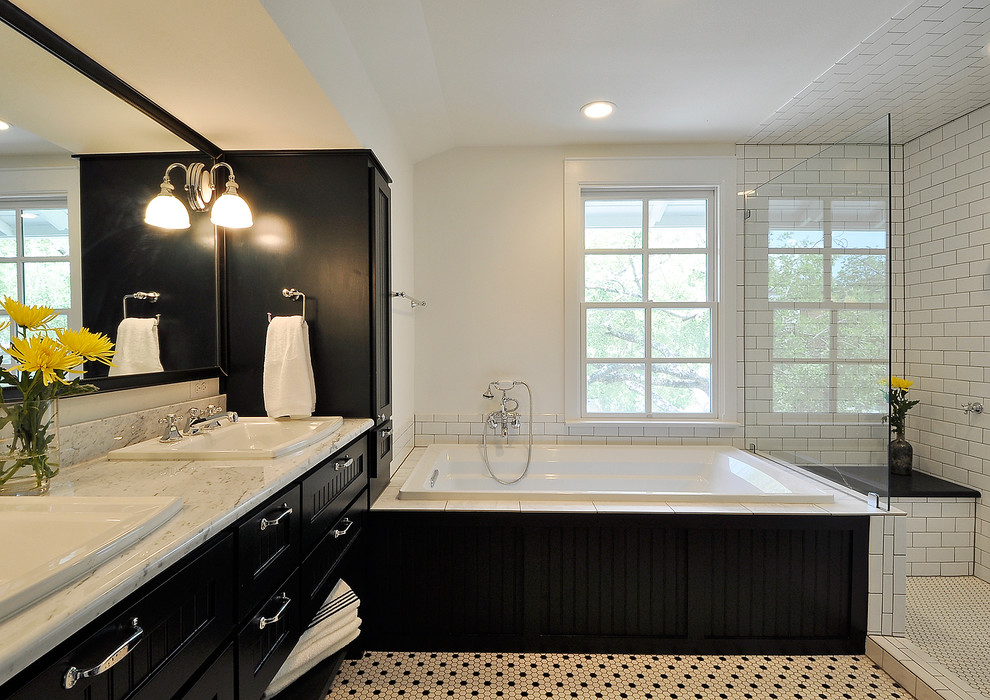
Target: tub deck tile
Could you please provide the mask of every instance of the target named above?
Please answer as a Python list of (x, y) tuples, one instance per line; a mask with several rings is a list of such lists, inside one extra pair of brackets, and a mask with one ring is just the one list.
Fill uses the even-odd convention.
[(753, 515), (752, 511), (745, 506), (740, 504), (711, 502), (696, 502), (694, 503), (669, 503), (670, 507), (674, 513), (687, 514), (692, 513)]
[(489, 501), (479, 500), (448, 500), (444, 509), (446, 511), (503, 511), (520, 512), (520, 501), (499, 501), (493, 500)]
[(596, 513), (597, 511), (594, 504), (589, 501), (535, 501), (525, 502), (520, 502), (520, 508), (521, 512), (585, 512)]
[(644, 501), (614, 502), (615, 501), (594, 501), (594, 505), (598, 513), (659, 513), (670, 514), (674, 512), (670, 505), (664, 503)]
[(745, 507), (755, 514), (819, 515), (828, 515), (827, 511), (815, 504), (769, 504), (745, 503)]

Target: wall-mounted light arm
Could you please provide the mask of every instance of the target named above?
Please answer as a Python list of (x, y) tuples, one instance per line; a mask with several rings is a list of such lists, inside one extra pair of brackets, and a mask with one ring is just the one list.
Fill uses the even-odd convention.
[(211, 223), (228, 228), (247, 228), (254, 224), (249, 207), (238, 194), (233, 169), (229, 164), (221, 162), (214, 165), (208, 171), (202, 163), (195, 162), (186, 167), (180, 163), (172, 163), (167, 167), (161, 186), (161, 191), (148, 205), (145, 216), (145, 223), (165, 229), (187, 229), (191, 226), (187, 210), (173, 194), (174, 188), (170, 181), (169, 174), (174, 168), (181, 168), (185, 174), (185, 187), (189, 208), (196, 212), (203, 212), (210, 208), (216, 188), (215, 171), (224, 166), (229, 172), (224, 194), (213, 204), (211, 212)]

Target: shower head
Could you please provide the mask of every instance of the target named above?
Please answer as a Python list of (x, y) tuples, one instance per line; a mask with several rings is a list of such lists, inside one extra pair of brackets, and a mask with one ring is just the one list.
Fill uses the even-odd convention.
[(493, 399), (494, 397), (491, 384), (490, 384), (488, 388), (484, 394), (483, 393), (483, 398), (489, 399)]

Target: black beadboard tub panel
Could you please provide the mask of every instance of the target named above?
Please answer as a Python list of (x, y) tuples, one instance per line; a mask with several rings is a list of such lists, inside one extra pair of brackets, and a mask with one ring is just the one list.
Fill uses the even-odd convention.
[(865, 516), (745, 515), (558, 514), (395, 511), (372, 511), (370, 521), (372, 585), (363, 602), (364, 642), (367, 649), (442, 651), (797, 654), (862, 653), (865, 648), (869, 517)]

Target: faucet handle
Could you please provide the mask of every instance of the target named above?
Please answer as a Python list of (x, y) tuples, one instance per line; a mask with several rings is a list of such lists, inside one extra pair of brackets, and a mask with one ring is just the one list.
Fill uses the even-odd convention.
[(178, 418), (177, 414), (171, 413), (162, 418), (160, 418), (158, 422), (165, 425), (164, 431), (158, 441), (165, 443), (179, 441), (182, 437), (177, 425)]

